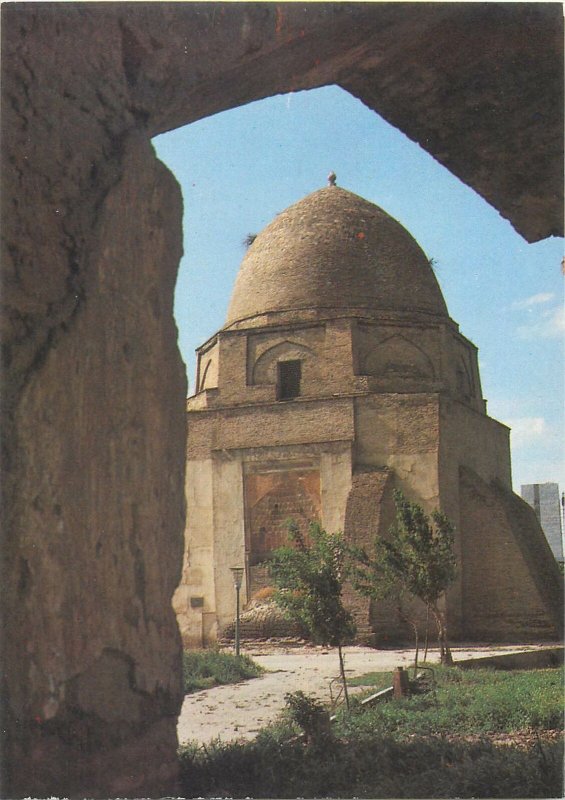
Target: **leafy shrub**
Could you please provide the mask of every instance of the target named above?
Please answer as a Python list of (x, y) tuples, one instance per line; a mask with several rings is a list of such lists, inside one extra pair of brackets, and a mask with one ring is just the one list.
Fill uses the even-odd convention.
[(352, 615), (344, 606), (342, 596), (348, 572), (348, 560), (349, 550), (342, 532), (328, 533), (318, 523), (310, 522), (307, 538), (295, 523), (290, 520), (288, 526), (291, 546), (277, 548), (273, 552), (269, 567), (269, 573), (277, 589), (273, 598), (287, 616), (306, 630), (313, 642), (337, 646), (339, 660), (340, 674), (346, 704), (349, 708), (349, 700), (343, 654), (343, 645), (354, 637), (356, 628)]
[(291, 721), (295, 723), (301, 730), (309, 743), (325, 745), (332, 736), (329, 712), (324, 705), (314, 697), (308, 696), (301, 691), (285, 695), (286, 711)]
[(236, 656), (230, 653), (223, 653), (216, 650), (203, 650), (199, 651), (185, 651), (183, 655), (183, 679), (185, 695), (217, 685), (223, 685), (236, 683), (246, 679), (257, 677), (263, 673), (264, 669), (247, 656)]
[(183, 797), (214, 796), (279, 798), (283, 797), (438, 798), (497, 798), (562, 797), (561, 746), (553, 744), (527, 751), (511, 747), (496, 747), (488, 741), (469, 743), (448, 741), (442, 738), (432, 738), (401, 742), (376, 737), (361, 741), (335, 741), (326, 752), (305, 747), (295, 740), (286, 742), (265, 734), (253, 742), (224, 744), (216, 742), (206, 748), (184, 747), (180, 753)]

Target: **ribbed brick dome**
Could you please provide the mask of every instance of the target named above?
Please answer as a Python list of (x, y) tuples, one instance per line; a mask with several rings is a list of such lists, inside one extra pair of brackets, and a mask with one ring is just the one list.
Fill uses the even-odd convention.
[(447, 309), (436, 278), (423, 251), (411, 235), (395, 220), (374, 204), (346, 190), (332, 186), (312, 193), (280, 214), (258, 235), (241, 263), (227, 315), (226, 325), (266, 313), (303, 309), (363, 309), (379, 311), (420, 311), (446, 316)]

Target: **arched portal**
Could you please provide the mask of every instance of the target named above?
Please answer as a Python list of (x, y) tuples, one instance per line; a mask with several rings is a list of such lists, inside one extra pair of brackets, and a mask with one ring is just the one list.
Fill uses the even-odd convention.
[(409, 134), (505, 213), (532, 240), (557, 232), (560, 225), (561, 83), (559, 7), (524, 5), (519, 8), (415, 4), (217, 4), (167, 3), (97, 5), (93, 4), (8, 4), (3, 7), (3, 299), (5, 306), (3, 405), (3, 500), (5, 531), (3, 586), (5, 683), (3, 768), (5, 796), (162, 796), (176, 791), (175, 720), (180, 704), (180, 644), (169, 599), (178, 580), (184, 509), (184, 377), (172, 321), (172, 291), (180, 250), (180, 202), (173, 180), (156, 160), (149, 143), (153, 135), (225, 109), (282, 91), (338, 83)]

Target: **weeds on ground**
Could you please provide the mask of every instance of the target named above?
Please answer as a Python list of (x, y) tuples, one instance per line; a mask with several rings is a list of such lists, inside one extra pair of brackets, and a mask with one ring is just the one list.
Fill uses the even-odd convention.
[(380, 738), (349, 741), (331, 740), (324, 751), (306, 747), (297, 740), (283, 742), (264, 733), (253, 742), (225, 744), (215, 743), (205, 749), (184, 747), (180, 753), (183, 793), (185, 797), (212, 796), (280, 798), (350, 797), (369, 798), (525, 798), (562, 796), (561, 747), (555, 743), (530, 751), (509, 747), (496, 747), (486, 740), (469, 744), (432, 738), (403, 742)]
[(346, 737), (381, 736), (393, 736), (398, 739), (414, 736), (459, 734), (463, 735), (513, 732), (528, 729), (550, 730), (563, 729), (563, 671), (559, 669), (525, 671), (463, 670), (437, 667), (434, 671), (436, 682), (436, 691), (360, 710), (358, 705), (352, 714), (340, 714), (338, 718), (337, 733)]
[(185, 651), (183, 655), (183, 681), (185, 694), (189, 694), (218, 685), (232, 684), (261, 675), (265, 670), (247, 656), (236, 656), (229, 653), (224, 653), (217, 650), (200, 650), (198, 651)]
[[(562, 670), (543, 670), (516, 673), (437, 669), (437, 704), (432, 693), (368, 708), (357, 705), (351, 714), (340, 714), (332, 735), (321, 748), (306, 745), (295, 737), (296, 731), (286, 720), (261, 732), (253, 742), (224, 744), (215, 741), (205, 748), (191, 745), (181, 748), (180, 755), (184, 796), (278, 797), (441, 798), (534, 798), (562, 797), (562, 744), (540, 742), (528, 749), (510, 745), (497, 746), (485, 737), (488, 732), (512, 732), (526, 728), (549, 729), (562, 728)], [(464, 741), (471, 734), (474, 740)]]

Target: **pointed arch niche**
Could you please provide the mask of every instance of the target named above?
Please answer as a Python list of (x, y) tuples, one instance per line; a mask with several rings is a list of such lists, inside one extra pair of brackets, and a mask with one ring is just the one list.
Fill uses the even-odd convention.
[(271, 347), (258, 357), (251, 369), (250, 380), (251, 385), (272, 385), (277, 383), (277, 367), (280, 362), (300, 361), (302, 365), (302, 374), (306, 380), (316, 359), (316, 355), (312, 349), (300, 343), (286, 340)]
[(361, 374), (388, 381), (401, 382), (423, 382), (433, 381), (435, 377), (435, 371), (432, 361), (424, 351), (410, 340), (399, 334), (394, 334), (380, 343), (374, 348), (365, 353), (361, 360)]

